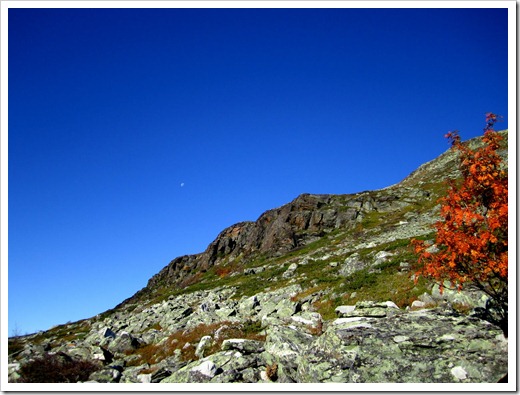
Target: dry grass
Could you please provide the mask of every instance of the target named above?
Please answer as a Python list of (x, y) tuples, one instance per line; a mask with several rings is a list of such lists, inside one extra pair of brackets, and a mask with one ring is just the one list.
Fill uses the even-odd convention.
[[(255, 323), (245, 323), (239, 324), (235, 322), (225, 321), (209, 324), (201, 324), (189, 330), (180, 330), (173, 333), (163, 342), (159, 344), (149, 344), (127, 354), (137, 354), (139, 357), (132, 364), (136, 366), (144, 364), (156, 364), (164, 359), (172, 356), (176, 353), (180, 354), (180, 358), (185, 361), (192, 361), (198, 359), (195, 355), (196, 347), (203, 336), (211, 335), (213, 338), (212, 346), (206, 351), (206, 355), (210, 355), (215, 352), (219, 351), (224, 340), (230, 338), (244, 338), (261, 341), (265, 341), (265, 335), (260, 333), (262, 329)], [(218, 338), (213, 337), (217, 330), (219, 334)]]
[(228, 266), (226, 267), (219, 267), (215, 268), (215, 273), (219, 278), (223, 278), (228, 276), (228, 275), (232, 273), (232, 268)]
[(320, 284), (320, 285), (308, 288), (299, 293), (295, 295), (290, 298), (291, 302), (297, 302), (305, 298), (306, 297), (324, 290), (327, 288), (327, 284)]
[(274, 364), (266, 366), (266, 374), (270, 381), (275, 381), (277, 380), (277, 376), (278, 366), (275, 362)]
[(319, 320), (316, 325), (316, 326), (311, 325), (307, 325), (306, 329), (309, 334), (317, 336), (321, 336), (323, 333), (323, 321), (321, 320)]
[(318, 313), (324, 318), (322, 319), (328, 320), (336, 318), (335, 309), (337, 305), (333, 300), (327, 299), (329, 300), (319, 300), (313, 303), (313, 305)]
[(464, 303), (458, 303), (454, 302), (456, 303), (452, 303), (452, 308), (456, 311), (460, 313), (460, 314), (467, 315), (473, 310), (473, 307), (470, 306)]
[(244, 268), (243, 264), (237, 261), (233, 261), (222, 265), (215, 266), (215, 273), (220, 279), (230, 276), (231, 274), (243, 272)]

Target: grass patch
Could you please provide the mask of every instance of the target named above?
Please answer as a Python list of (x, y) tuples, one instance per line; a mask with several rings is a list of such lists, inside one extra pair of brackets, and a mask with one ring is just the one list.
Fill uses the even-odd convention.
[(335, 300), (327, 299), (325, 300), (317, 300), (319, 301), (313, 303), (313, 305), (317, 312), (321, 315), (324, 320), (331, 320), (336, 318), (335, 308), (340, 304)]
[(309, 296), (320, 292), (326, 289), (327, 288), (325, 284), (321, 284), (321, 285), (308, 288), (307, 288), (301, 292), (293, 296), (289, 299), (293, 302), (296, 302), (301, 300)]
[[(370, 280), (368, 284), (355, 283), (356, 288), (352, 287), (351, 283), (348, 283), (346, 287), (349, 291), (356, 291), (355, 297), (350, 299), (350, 303), (354, 304), (359, 301), (367, 300), (382, 301), (392, 300), (400, 309), (409, 306), (422, 294), (429, 291), (429, 287), (427, 281), (421, 277), (416, 285), (410, 278), (409, 273), (402, 273), (396, 270), (391, 270), (391, 268), (387, 268), (380, 273), (369, 275)], [(361, 279), (364, 276), (360, 275)]]

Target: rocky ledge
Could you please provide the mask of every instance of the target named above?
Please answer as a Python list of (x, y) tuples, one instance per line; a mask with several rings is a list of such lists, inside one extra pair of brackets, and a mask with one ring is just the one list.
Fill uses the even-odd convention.
[[(311, 382), (369, 383), (374, 382), (430, 382), (434, 383), (497, 382), (507, 374), (507, 340), (499, 328), (472, 315), (462, 315), (451, 309), (448, 301), (432, 298), (427, 309), (423, 305), (401, 310), (391, 301), (380, 302), (364, 301), (352, 305), (336, 306), (337, 319), (324, 321), (319, 313), (311, 311), (309, 302), (315, 295), (295, 298), (302, 290), (299, 284), (234, 300), (232, 288), (172, 297), (168, 300), (132, 314), (117, 314), (83, 323), (85, 330), (83, 338), (66, 344), (55, 344), (49, 336), (40, 344), (36, 334), (25, 340), (24, 346), (9, 366), (11, 382), (18, 380), (20, 365), (46, 353), (78, 360), (97, 361), (98, 367), (88, 378), (87, 382), (170, 383), (276, 382), (280, 383)], [(246, 322), (254, 330), (245, 331)], [(198, 337), (189, 336), (198, 330)]]

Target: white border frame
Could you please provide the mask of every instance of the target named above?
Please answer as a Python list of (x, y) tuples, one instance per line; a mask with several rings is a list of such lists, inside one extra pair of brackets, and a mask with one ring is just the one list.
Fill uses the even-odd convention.
[(7, 376), (8, 304), (8, 170), (8, 9), (13, 8), (508, 8), (508, 81), (509, 87), (508, 102), (509, 156), (510, 187), (509, 192), (509, 222), (516, 225), (516, 50), (516, 2), (511, 0), (481, 1), (361, 1), (329, 0), (277, 1), (273, 0), (259, 1), (228, 0), (224, 1), (207, 0), (177, 1), (67, 1), (3, 0), (0, 4), (0, 90), (0, 228), (0, 253), (1, 337), (0, 382), (2, 391), (165, 391), (189, 392), (194, 391), (224, 391), (228, 392), (269, 391), (323, 392), (328, 391), (467, 391), (475, 392), (486, 391), (516, 391), (516, 278), (516, 226), (510, 228), (510, 261), (514, 263), (509, 268), (510, 278), (515, 280), (514, 286), (510, 287), (509, 356), (509, 383), (505, 384), (480, 383), (476, 384), (427, 383), (409, 384), (392, 383), (374, 384), (336, 384), (314, 383), (274, 384), (111, 384), (30, 384), (8, 383)]

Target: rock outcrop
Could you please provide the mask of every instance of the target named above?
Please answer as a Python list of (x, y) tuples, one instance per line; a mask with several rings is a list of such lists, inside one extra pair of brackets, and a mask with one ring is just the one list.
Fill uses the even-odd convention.
[(378, 201), (368, 193), (341, 196), (302, 194), (290, 203), (276, 209), (270, 210), (261, 215), (256, 222), (242, 222), (234, 225), (222, 231), (203, 253), (176, 258), (156, 275), (150, 279), (144, 292), (155, 289), (159, 286), (182, 286), (183, 280), (193, 274), (206, 271), (212, 266), (228, 262), (238, 257), (245, 259), (256, 254), (263, 254), (268, 257), (281, 255), (318, 239), (332, 230), (354, 226), (356, 220), (366, 212), (388, 208), (393, 200), (398, 200), (397, 196), (385, 197)]

